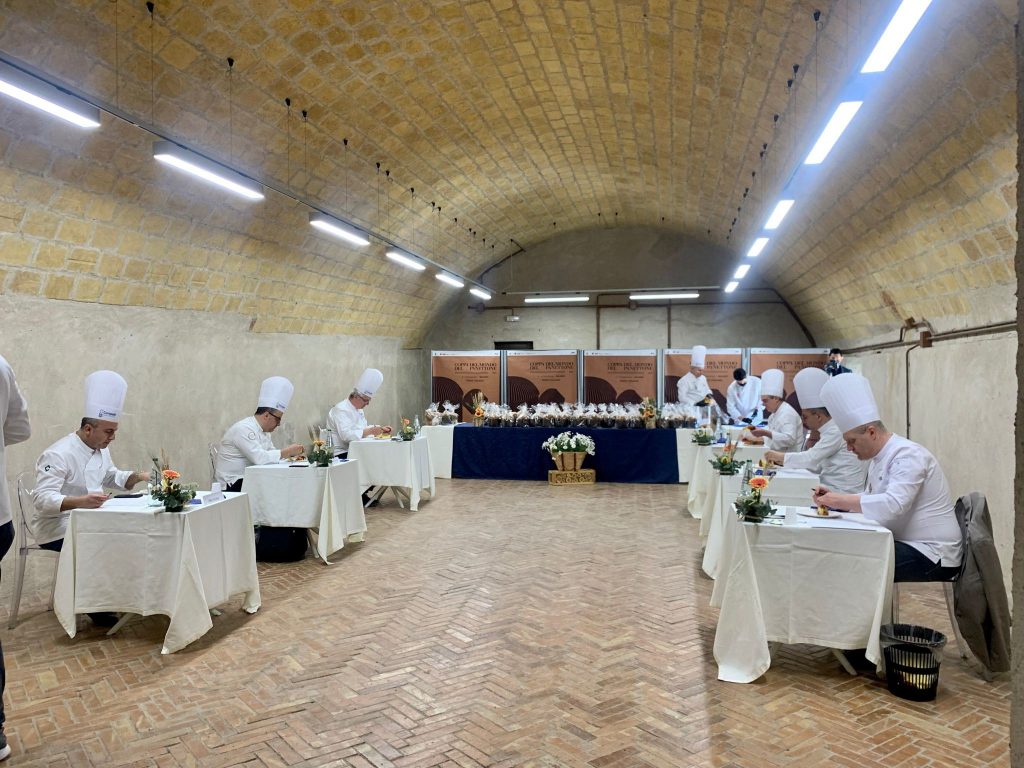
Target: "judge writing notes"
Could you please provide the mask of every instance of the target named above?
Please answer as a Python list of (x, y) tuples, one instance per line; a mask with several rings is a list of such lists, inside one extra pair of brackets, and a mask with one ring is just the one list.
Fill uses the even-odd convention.
[(784, 400), (784, 373), (778, 369), (768, 369), (761, 374), (761, 399), (765, 412), (769, 414), (766, 427), (753, 429), (744, 439), (755, 444), (765, 444), (773, 451), (788, 452), (800, 450), (804, 439), (804, 429), (800, 414)]
[(377, 369), (367, 368), (363, 372), (349, 396), (335, 405), (328, 414), (328, 426), (334, 431), (336, 444), (341, 456), (346, 456), (351, 442), (366, 437), (392, 433), (392, 426), (369, 425), (363, 410), (367, 407), (383, 382), (383, 374)]
[(864, 517), (892, 531), (895, 544), (895, 582), (945, 580), (958, 573), (962, 557), (962, 535), (954, 512), (954, 501), (944, 473), (933, 455), (924, 447), (889, 431), (882, 422), (868, 380), (858, 374), (848, 373), (830, 378), (821, 389), (821, 398), (842, 434), (849, 451), (868, 463), (866, 489), (861, 493), (842, 493), (823, 484), (814, 490), (814, 503), (845, 511), (864, 513)]
[(697, 345), (692, 348), (690, 371), (679, 380), (677, 387), (678, 403), (687, 406), (697, 406), (709, 404), (712, 400), (712, 391), (704, 374), (704, 369), (706, 357), (706, 347), (702, 345)]
[(240, 491), (246, 466), (275, 463), (282, 459), (302, 455), (303, 447), (296, 443), (279, 450), (275, 448), (271, 439), (271, 433), (280, 425), (294, 391), (294, 386), (286, 377), (274, 376), (262, 381), (255, 414), (242, 420), (228, 428), (217, 447), (215, 463), (215, 480), (227, 491)]

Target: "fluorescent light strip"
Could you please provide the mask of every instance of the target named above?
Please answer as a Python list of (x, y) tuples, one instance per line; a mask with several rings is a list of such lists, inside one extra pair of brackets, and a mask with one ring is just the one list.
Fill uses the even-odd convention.
[(734, 280), (740, 280), (746, 276), (750, 269), (750, 264), (741, 264), (736, 270), (734, 274)]
[(735, 291), (739, 284), (736, 280), (729, 282), (724, 289), (724, 293), (731, 293)]
[(426, 269), (426, 265), (418, 261), (395, 250), (388, 250), (385, 255), (387, 259), (406, 268), (421, 272)]
[(896, 12), (875, 46), (861, 70), (863, 74), (884, 72), (914, 29), (933, 0), (903, 0)]
[(681, 293), (637, 293), (628, 295), (630, 300), (661, 300), (684, 299), (694, 299), (699, 298), (699, 292), (683, 292)]
[(464, 287), (464, 281), (446, 273), (440, 272), (435, 275), (436, 279), (449, 285), (455, 287), (460, 288)]
[(862, 101), (850, 101), (840, 103), (805, 160), (803, 164), (814, 165), (822, 163), (830, 152), (863, 103)]
[(468, 290), (472, 295), (476, 296), (484, 300), (489, 300), (492, 298), (490, 294), (483, 290), (478, 288), (473, 287)]
[(590, 300), (588, 295), (576, 295), (572, 296), (544, 296), (528, 297), (524, 298), (524, 303), (535, 304), (550, 303), (587, 302)]
[(95, 128), (100, 126), (100, 114), (98, 109), (87, 103), (56, 88), (48, 83), (0, 61), (0, 92), (21, 102), (83, 128)]
[(260, 187), (240, 174), (200, 156), (169, 141), (156, 141), (153, 146), (153, 155), (158, 161), (187, 172), (199, 178), (251, 200), (263, 199), (264, 196)]
[(309, 224), (317, 229), (337, 237), (357, 246), (366, 246), (371, 243), (363, 232), (333, 218), (321, 213), (309, 213)]
[(769, 242), (769, 238), (761, 237), (756, 239), (748, 251), (746, 255), (749, 258), (754, 258), (760, 255)]
[(764, 226), (764, 230), (776, 230), (780, 225), (796, 201), (790, 199), (780, 200)]

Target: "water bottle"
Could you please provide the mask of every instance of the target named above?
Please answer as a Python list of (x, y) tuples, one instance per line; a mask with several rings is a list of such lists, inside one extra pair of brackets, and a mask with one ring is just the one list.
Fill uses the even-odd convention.
[(413, 422), (414, 430), (414, 434), (419, 434), (421, 429), (420, 422), (417, 414), (414, 418), (414, 424)]

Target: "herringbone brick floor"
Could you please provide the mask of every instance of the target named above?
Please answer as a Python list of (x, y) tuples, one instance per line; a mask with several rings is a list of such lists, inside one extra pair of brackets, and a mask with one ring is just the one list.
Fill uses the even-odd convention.
[[(711, 583), (700, 574), (698, 524), (684, 512), (685, 486), (599, 485), (577, 489), (516, 482), (439, 481), (440, 498), (409, 514), (390, 503), (369, 512), (367, 543), (348, 548), (331, 568), (314, 562), (259, 566), (264, 608), (251, 617), (230, 606), (207, 636), (173, 656), (158, 654), (166, 619), (149, 617), (110, 639), (92, 628), (70, 641), (45, 607), (50, 575), (42, 561), (32, 566), (19, 627), (3, 634), (8, 673), (8, 731), (15, 753), (12, 764), (26, 766), (350, 766), (354, 767), (589, 766), (596, 768), (715, 766), (959, 766), (1008, 765), (1009, 681), (985, 684), (947, 648), (937, 702), (917, 704), (894, 698), (878, 679), (846, 676), (827, 651), (805, 646), (784, 647), (763, 679), (747, 686), (719, 683), (711, 653), (717, 611), (708, 607)], [(939, 589), (927, 586), (904, 593), (903, 618), (949, 632)], [(6, 607), (12, 572), (8, 561), (0, 601)]]

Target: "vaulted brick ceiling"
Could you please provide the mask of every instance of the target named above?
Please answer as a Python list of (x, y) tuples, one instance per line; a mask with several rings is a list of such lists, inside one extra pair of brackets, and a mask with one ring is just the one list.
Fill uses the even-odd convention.
[[(623, 225), (665, 226), (734, 250), (739, 260), (829, 105), (835, 87), (868, 45), (868, 30), (894, 6), (889, 0), (642, 0), (434, 2), (311, 2), (307, 0), (157, 0), (152, 20), (143, 2), (10, 0), (0, 7), (0, 50), (170, 135), (472, 278), (503, 256), (569, 229)], [(853, 340), (878, 336), (909, 314), (956, 326), (1011, 317), (1014, 176), (1013, 0), (936, 0), (917, 39), (880, 98), (836, 153), (816, 198), (801, 202), (757, 268), (823, 336)], [(111, 161), (114, 193), (125, 206), (152, 206), (157, 186), (171, 217), (193, 222), (183, 236), (211, 247), (211, 228), (255, 238), (257, 245), (223, 240), (230, 266), (194, 268), (231, 273), (245, 254), (282, 264), (258, 270), (238, 302), (192, 300), (197, 308), (253, 311), (262, 329), (310, 332), (397, 333), (414, 342), (429, 322), (446, 290), (384, 263), (379, 247), (361, 253), (328, 243), (303, 228), (303, 209), (282, 196), (254, 208), (214, 209), (215, 195), (175, 196), (165, 173), (143, 164), (151, 137), (134, 127), (104, 127), (126, 159)], [(96, 174), (102, 137), (73, 148)], [(137, 282), (168, 280), (176, 263), (146, 270)], [(355, 318), (399, 303), (403, 309), (378, 323)], [(324, 278), (353, 277), (354, 288), (324, 288)], [(268, 298), (269, 286), (298, 296)], [(317, 310), (331, 316), (329, 323), (308, 319)], [(824, 11), (819, 30), (811, 17), (815, 8)], [(722, 263), (723, 281), (736, 262)]]

